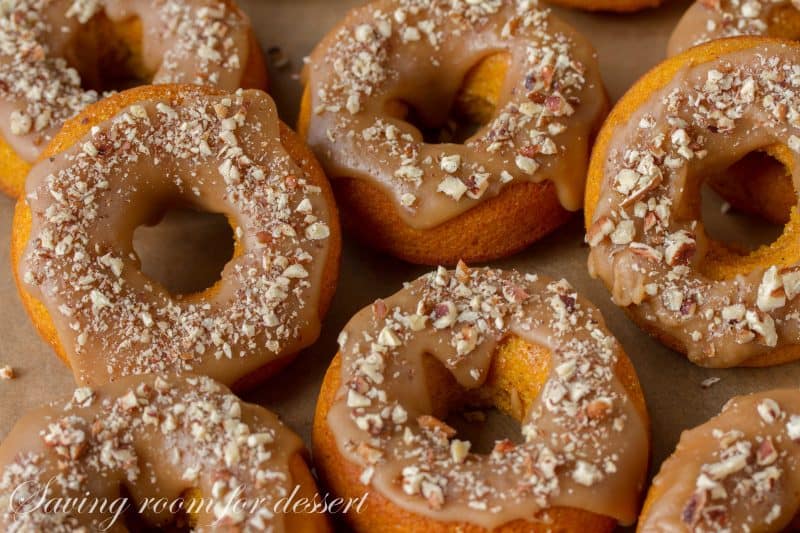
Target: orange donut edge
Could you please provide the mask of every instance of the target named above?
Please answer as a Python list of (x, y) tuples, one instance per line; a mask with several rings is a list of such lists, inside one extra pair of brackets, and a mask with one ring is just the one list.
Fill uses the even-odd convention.
[[(313, 458), (322, 484), (333, 493), (343, 498), (358, 498), (369, 492), (360, 513), (350, 512), (343, 517), (356, 532), (391, 531), (401, 524), (404, 530), (437, 533), (453, 532), (464, 533), (489, 533), (487, 529), (468, 522), (442, 522), (404, 509), (370, 487), (365, 486), (360, 482), (361, 468), (350, 461), (341, 453), (328, 423), (327, 417), (341, 384), (342, 357), (337, 353), (327, 371), (323, 381), (314, 416), (312, 431)], [(490, 379), (494, 384), (490, 400), (503, 410), (508, 411), (508, 399), (503, 397), (502, 389), (510, 387), (518, 390), (523, 404), (528, 405), (539, 395), (547, 380), (552, 353), (542, 346), (530, 343), (515, 335), (510, 335), (498, 348), (493, 359)], [(517, 519), (492, 530), (493, 533), (544, 533), (552, 531), (591, 531), (596, 533), (611, 532), (618, 526), (615, 519), (585, 510), (567, 507), (554, 507), (538, 512), (531, 520)], [(650, 425), (645, 399), (632, 362), (620, 347), (617, 353), (617, 363), (614, 371), (645, 423), (648, 435), (648, 450), (651, 446)], [(436, 391), (435, 395), (447, 395), (454, 382), (445, 374), (445, 379), (435, 378), (431, 389)], [(644, 476), (641, 482), (643, 488), (645, 480)]]
[[(800, 44), (793, 41), (760, 37), (737, 37), (713, 41), (688, 50), (668, 59), (645, 74), (618, 102), (610, 113), (596, 139), (589, 167), (584, 205), (584, 222), (587, 228), (592, 224), (594, 212), (599, 202), (604, 178), (605, 159), (616, 128), (625, 123), (648, 99), (654, 93), (669, 84), (681, 69), (706, 63), (714, 60), (723, 55), (745, 50), (766, 43), (777, 43), (796, 48), (800, 51)], [(796, 344), (782, 347), (748, 359), (739, 366), (747, 367), (762, 367), (779, 365), (800, 359), (800, 346)], [(686, 345), (665, 332), (648, 324), (639, 318), (629, 309), (625, 309), (626, 313), (640, 328), (663, 344), (675, 351), (686, 354), (688, 350)], [(767, 266), (772, 263), (763, 262), (761, 266)]]
[[(69, 149), (90, 131), (92, 127), (113, 117), (126, 107), (145, 100), (166, 100), (178, 106), (187, 95), (223, 95), (227, 92), (208, 87), (180, 85), (159, 85), (138, 87), (112, 96), (89, 106), (80, 114), (67, 122), (40, 157), (40, 161)], [(319, 317), (323, 319), (329, 308), (337, 285), (341, 251), (341, 232), (338, 220), (338, 214), (332, 191), (325, 175), (312, 152), (290, 128), (281, 122), (280, 127), (281, 142), (294, 162), (302, 169), (311, 183), (319, 187), (330, 212), (329, 252), (320, 282)], [(31, 212), (26, 200), (22, 198), (17, 201), (12, 225), (11, 248), (12, 271), (23, 306), (41, 337), (51, 346), (62, 361), (70, 367), (69, 360), (46, 306), (29, 292), (20, 278), (19, 267), (30, 237), (31, 225)], [(248, 390), (275, 374), (291, 362), (299, 353), (294, 353), (268, 363), (232, 385), (232, 390), (239, 392)], [(199, 293), (198, 297), (211, 296), (218, 284)], [(235, 253), (239, 253), (239, 245), (235, 244)]]

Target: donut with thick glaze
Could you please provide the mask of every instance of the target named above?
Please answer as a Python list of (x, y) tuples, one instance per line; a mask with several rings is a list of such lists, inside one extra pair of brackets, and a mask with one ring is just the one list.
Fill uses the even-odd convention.
[(324, 513), (293, 511), (289, 498), (321, 501), (306, 460), (307, 454), (300, 438), (282, 424), (274, 414), (261, 407), (240, 401), (233, 393), (207, 377), (188, 376), (131, 376), (95, 389), (78, 388), (71, 399), (38, 409), (23, 416), (0, 444), (0, 527), (7, 532), (44, 531), (55, 533), (81, 531), (143, 531), (153, 528), (186, 525), (197, 531), (259, 531), (325, 533), (331, 531)]
[[(380, 0), (351, 11), (317, 46), (304, 73), (305, 91), (297, 129), (316, 153), (331, 179), (345, 226), (360, 240), (407, 261), (431, 265), (490, 260), (516, 252), (562, 225), (574, 211), (581, 209), (588, 153), (608, 107), (595, 52), (588, 41), (547, 9), (526, 1), (473, 2)], [(434, 131), (451, 120), (471, 125), (442, 133)]]
[[(404, 530), (478, 532), (612, 531), (618, 523), (634, 523), (648, 465), (649, 423), (645, 402), (633, 367), (622, 348), (605, 327), (599, 312), (567, 283), (511, 271), (467, 268), (462, 262), (454, 272), (441, 268), (411, 283), (396, 294), (359, 312), (340, 334), (340, 350), (325, 376), (316, 410), (312, 436), (315, 465), (332, 492), (346, 498), (369, 491), (362, 510), (343, 517), (356, 532), (389, 531), (401, 523)], [(444, 421), (456, 410), (493, 407), (520, 422), (523, 441), (498, 440), (490, 453), (480, 453)]]
[(598, 138), (589, 171), (585, 212), (590, 272), (606, 284), (616, 304), (624, 308), (637, 323), (667, 345), (687, 355), (691, 361), (707, 367), (764, 366), (800, 358), (800, 298), (800, 248), (798, 244), (798, 213), (795, 207), (781, 237), (772, 244), (745, 255), (707, 236), (702, 222), (699, 193), (703, 178), (715, 175), (751, 152), (767, 149), (789, 168), (797, 169), (800, 140), (800, 46), (796, 42), (749, 37), (718, 40), (691, 49), (660, 64), (633, 86), (614, 108)]
[[(106, 98), (67, 123), (33, 169), (28, 180), (28, 194), (18, 202), (13, 226), (12, 253), (15, 276), (23, 303), (40, 333), (70, 366), (79, 382), (95, 386), (128, 374), (194, 371), (241, 389), (273, 374), (316, 339), (335, 288), (341, 244), (335, 204), (327, 181), (314, 156), (290, 129), (279, 121), (273, 101), (262, 91), (225, 92), (205, 87), (161, 85), (137, 88)], [(234, 231), (235, 251), (217, 283), (200, 293), (176, 296), (142, 272), (131, 241), (137, 226), (154, 222), (170, 206), (192, 206), (226, 215)]]

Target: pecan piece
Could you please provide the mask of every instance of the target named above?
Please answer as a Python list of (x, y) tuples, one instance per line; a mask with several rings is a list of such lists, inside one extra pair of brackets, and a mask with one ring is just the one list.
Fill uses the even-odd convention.
[(444, 422), (433, 416), (429, 415), (422, 415), (417, 418), (418, 425), (423, 429), (435, 433), (440, 433), (449, 439), (456, 435), (456, 430)]

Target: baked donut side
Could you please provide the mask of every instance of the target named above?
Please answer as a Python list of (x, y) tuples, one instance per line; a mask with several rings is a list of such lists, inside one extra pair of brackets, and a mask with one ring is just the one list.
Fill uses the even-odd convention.
[[(649, 419), (635, 371), (619, 345), (606, 332), (600, 316), (563, 281), (557, 282), (522, 274), (486, 269), (471, 270), (461, 263), (454, 272), (439, 269), (357, 314), (340, 335), (341, 348), (325, 375), (315, 414), (312, 438), (314, 459), (322, 480), (335, 494), (347, 498), (369, 493), (361, 510), (344, 515), (354, 531), (389, 531), (396, 523), (417, 531), (543, 531), (561, 530), (612, 531), (618, 522), (633, 522), (648, 463)], [(444, 421), (451, 411), (467, 407), (495, 407), (521, 422), (524, 443), (499, 440), (490, 454), (475, 453)], [(565, 459), (558, 443), (572, 439), (573, 462)], [(605, 452), (614, 448), (613, 460)], [(594, 352), (593, 341), (602, 353)]]
[[(743, 257), (705, 235), (699, 210), (701, 176), (713, 175), (746, 154), (763, 149), (775, 154), (786, 165), (794, 167), (797, 155), (788, 147), (792, 134), (785, 114), (765, 112), (758, 106), (780, 92), (780, 106), (794, 114), (793, 96), (798, 91), (791, 77), (772, 83), (774, 73), (791, 71), (799, 51), (797, 43), (763, 38), (744, 37), (711, 42), (669, 59), (645, 75), (616, 105), (599, 136), (590, 166), (586, 200), (587, 241), (591, 247), (589, 265), (592, 275), (603, 280), (615, 300), (642, 328), (699, 365), (713, 367), (774, 365), (796, 359), (800, 354), (792, 318), (795, 305), (792, 277), (800, 257), (797, 242), (797, 210), (778, 241)], [(734, 103), (744, 84), (743, 101)], [(691, 111), (684, 103), (688, 100), (698, 104)]]
[(641, 533), (668, 531), (714, 531), (722, 528), (739, 531), (749, 528), (767, 533), (797, 530), (799, 504), (796, 496), (800, 488), (800, 476), (797, 464), (800, 459), (800, 391), (793, 389), (767, 391), (731, 399), (723, 408), (721, 413), (699, 426), (683, 432), (674, 453), (664, 462), (649, 491), (637, 530)]
[[(211, 134), (222, 133), (230, 142), (233, 131), (216, 129), (226, 121), (225, 110), (235, 117), (237, 109), (245, 113), (252, 128), (241, 133), (249, 175), (241, 171), (255, 189), (246, 191), (247, 199), (261, 198), (256, 219), (275, 212), (275, 219), (258, 229), (248, 228), (235, 215), (226, 197), (238, 198), (237, 183), (213, 174), (205, 178), (209, 191), (193, 176), (205, 166), (210, 170), (224, 167), (224, 160), (213, 162), (214, 154), (193, 154), (187, 168), (177, 173), (204, 192), (203, 198), (192, 191), (188, 201), (226, 214), (234, 228), (235, 251), (219, 282), (202, 292), (182, 298), (185, 303), (174, 302), (173, 297), (141, 274), (135, 256), (123, 267), (136, 276), (135, 287), (149, 287), (146, 292), (160, 295), (150, 304), (162, 310), (146, 312), (152, 318), (175, 306), (200, 306), (232, 301), (231, 294), (239, 294), (243, 306), (248, 300), (258, 310), (263, 308), (263, 316), (251, 324), (257, 331), (245, 329), (249, 322), (241, 321), (239, 337), (227, 327), (230, 340), (267, 335), (259, 349), (248, 342), (238, 354), (233, 353), (234, 342), (218, 338), (219, 333), (201, 327), (198, 331), (211, 336), (198, 345), (211, 347), (196, 358), (185, 352), (186, 348), (167, 339), (152, 353), (159, 355), (150, 361), (126, 362), (125, 353), (135, 352), (130, 343), (143, 334), (129, 310), (141, 305), (137, 291), (111, 298), (117, 311), (132, 320), (126, 327), (107, 325), (108, 330), (127, 337), (105, 345), (104, 350), (114, 362), (97, 360), (99, 356), (79, 357), (78, 353), (86, 351), (77, 338), (62, 322), (59, 330), (52, 313), (64, 321), (58, 300), (60, 294), (75, 295), (74, 287), (64, 287), (45, 295), (27, 281), (26, 254), (40, 248), (41, 240), (33, 225), (34, 217), (45, 223), (42, 211), (32, 210), (27, 199), (21, 199), (16, 206), (12, 236), (12, 258), (15, 278), (23, 304), (40, 334), (72, 369), (79, 381), (101, 383), (131, 372), (141, 373), (149, 369), (200, 370), (231, 385), (237, 390), (245, 390), (274, 374), (293, 359), (302, 348), (316, 339), (320, 321), (329, 308), (337, 282), (341, 242), (337, 211), (329, 185), (313, 154), (292, 131), (278, 120), (273, 104), (264, 93), (249, 91), (234, 94), (207, 87), (162, 85), (135, 88), (102, 100), (69, 121), (45, 151), (38, 167), (52, 165), (69, 171), (72, 164), (64, 160), (80, 161), (85, 155), (74, 155), (77, 149), (100, 130), (130, 117), (131, 108), (147, 106), (146, 112), (159, 116), (170, 109), (211, 110), (208, 126)], [(274, 272), (287, 260), (305, 266), (282, 288), (273, 285), (288, 280), (280, 275), (265, 285), (253, 287), (246, 280), (233, 287), (248, 287), (246, 295), (233, 291), (227, 280), (250, 264), (248, 272)], [(168, 190), (151, 201), (126, 203), (131, 218), (151, 218), (155, 213), (142, 217), (142, 209), (159, 209), (149, 204), (187, 200), (179, 190)], [(120, 181), (120, 195), (139, 187), (151, 187), (152, 182), (133, 172)], [(53, 184), (49, 170), (43, 170), (29, 185), (33, 194), (44, 182)], [(115, 246), (126, 249), (134, 225), (121, 232), (122, 238), (114, 241)], [(89, 316), (95, 311), (90, 299), (83, 297), (84, 305), (73, 304)], [(275, 320), (292, 315), (292, 326), (285, 328)], [(299, 244), (287, 257), (279, 252), (294, 242)], [(83, 208), (73, 200), (67, 204), (80, 212)], [(284, 205), (288, 199), (299, 203), (290, 209)], [(274, 351), (276, 341), (288, 346)], [(170, 171), (165, 165), (159, 172), (167, 176)], [(85, 326), (93, 321), (86, 319), (80, 322)], [(146, 149), (160, 149), (158, 143)], [(127, 253), (118, 252), (118, 257), (125, 258)], [(127, 329), (140, 332), (133, 336)], [(234, 319), (243, 312), (232, 313)]]
[[(304, 74), (305, 86), (297, 131), (307, 139), (329, 174), (341, 208), (343, 222), (361, 241), (403, 259), (422, 264), (454, 264), (461, 258), (472, 261), (498, 258), (517, 251), (561, 226), (581, 204), (587, 153), (609, 105), (592, 47), (582, 36), (541, 7), (504, 1), (495, 6), (458, 4), (433, 1), (417, 10), (406, 9), (400, 1), (382, 0), (354, 10), (319, 43)], [(432, 139), (428, 130), (448, 121), (450, 111), (480, 126), (462, 144)], [(443, 34), (458, 36), (443, 40)]]
[[(282, 424), (275, 415), (262, 407), (242, 402), (227, 389), (207, 377), (187, 375), (180, 377), (132, 376), (96, 389), (78, 388), (71, 399), (23, 415), (0, 446), (0, 523), (5, 531), (73, 531), (81, 527), (96, 530), (127, 531), (128, 520), (135, 520), (137, 528), (174, 525), (177, 519), (194, 528), (321, 532), (331, 531), (325, 514), (294, 511), (280, 502), (289, 496), (319, 499), (316, 486), (306, 461), (306, 451), (300, 438)], [(64, 512), (54, 512), (52, 506), (42, 505), (42, 499), (60, 503)]]
[[(123, 1), (112, 0), (72, 5), (66, 2), (54, 4), (37, 0), (22, 0), (0, 12), (0, 36), (3, 52), (0, 56), (0, 151), (3, 163), (0, 173), (0, 191), (17, 199), (23, 192), (25, 178), (33, 163), (64, 122), (101, 96), (108, 79), (128, 73), (139, 82), (151, 80), (155, 83), (196, 83), (234, 90), (240, 87), (267, 90), (268, 81), (264, 58), (247, 16), (232, 0), (170, 0), (163, 2), (148, 0)], [(119, 84), (128, 85), (131, 80), (122, 80)]]

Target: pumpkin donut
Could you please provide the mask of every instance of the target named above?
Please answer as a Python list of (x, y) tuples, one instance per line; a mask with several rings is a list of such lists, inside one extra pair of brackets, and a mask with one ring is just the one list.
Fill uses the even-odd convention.
[[(674, 56), (695, 45), (727, 37), (744, 36), (765, 36), (790, 39), (800, 39), (800, 10), (789, 0), (724, 0), (713, 2), (700, 0), (691, 6), (678, 24), (671, 37), (668, 46), (668, 56)], [(792, 182), (791, 171), (775, 160), (776, 155), (767, 151), (749, 154), (726, 171), (708, 178), (707, 183), (737, 210), (759, 216), (773, 223), (783, 225), (789, 221), (791, 208), (798, 202)]]
[[(510, 532), (578, 531), (611, 532), (618, 523), (633, 524), (648, 465), (649, 421), (642, 393), (633, 367), (617, 341), (606, 328), (598, 311), (575, 293), (566, 281), (544, 280), (535, 275), (486, 269), (470, 270), (461, 262), (453, 273), (442, 268), (407, 285), (402, 291), (359, 312), (340, 334), (340, 349), (324, 379), (314, 421), (312, 439), (316, 467), (334, 494), (346, 498), (369, 491), (361, 511), (344, 517), (356, 532), (392, 531), (398, 523), (407, 531)], [(494, 406), (520, 422), (524, 442), (497, 441), (489, 454), (476, 453), (444, 420), (455, 408)]]
[(138, 83), (189, 83), (215, 86), (230, 91), (240, 87), (266, 89), (267, 77), (263, 56), (246, 15), (230, 0), (16, 0), (0, 5), (0, 162), (0, 191), (15, 198), (23, 194), (25, 177), (31, 166), (65, 121), (99, 98), (106, 89)]
[[(64, 126), (29, 174), (26, 197), (18, 202), (13, 225), (12, 259), (22, 302), (40, 333), (71, 367), (78, 382), (94, 386), (133, 373), (195, 371), (241, 389), (273, 374), (316, 339), (336, 284), (341, 243), (335, 205), (330, 188), (312, 153), (278, 118), (274, 103), (264, 92), (252, 90), (229, 93), (206, 87), (160, 85), (130, 89), (90, 106)], [(175, 204), (226, 214), (235, 234), (234, 255), (215, 285), (199, 293), (176, 297), (143, 273), (132, 245), (133, 231), (141, 224), (150, 224)]]
[(636, 322), (667, 345), (687, 355), (696, 364), (711, 367), (772, 365), (800, 357), (800, 331), (797, 318), (800, 307), (800, 251), (797, 238), (800, 220), (796, 209), (779, 240), (746, 256), (708, 238), (701, 219), (699, 193), (704, 175), (713, 175), (754, 150), (772, 150), (788, 168), (797, 169), (800, 138), (800, 46), (796, 42), (744, 37), (719, 41), (696, 47), (659, 65), (639, 81), (616, 106), (600, 134), (591, 162), (586, 199), (587, 241), (591, 247), (589, 266), (591, 274), (605, 283), (618, 306), (624, 307)]
[(797, 531), (800, 526), (800, 468), (800, 392), (796, 389), (770, 391), (733, 398), (725, 406), (720, 414), (698, 427), (684, 432), (674, 453), (663, 464), (650, 489), (637, 529), (638, 533), (681, 532), (746, 531), (769, 533)]
[(330, 532), (325, 514), (293, 511), (292, 506), (281, 503), (288, 497), (321, 501), (305, 458), (303, 442), (267, 409), (240, 401), (234, 394), (209, 378), (186, 375), (182, 377), (131, 376), (96, 389), (78, 388), (71, 399), (29, 412), (15, 426), (0, 446), (0, 525), (5, 532), (45, 531), (54, 533), (80, 531), (144, 531), (156, 527), (188, 525), (199, 531), (221, 531)]
[[(297, 129), (315, 151), (332, 182), (346, 228), (366, 244), (413, 263), (454, 264), (459, 260), (489, 260), (513, 253), (561, 226), (581, 206), (588, 152), (608, 106), (594, 50), (582, 35), (533, 2), (502, 1), (477, 3), (436, 0), (409, 3), (402, 0), (379, 0), (354, 10), (316, 46), (304, 74), (305, 88)], [(449, 122), (451, 114), (478, 128), (472, 133), (456, 128), (433, 137), (435, 130)]]

